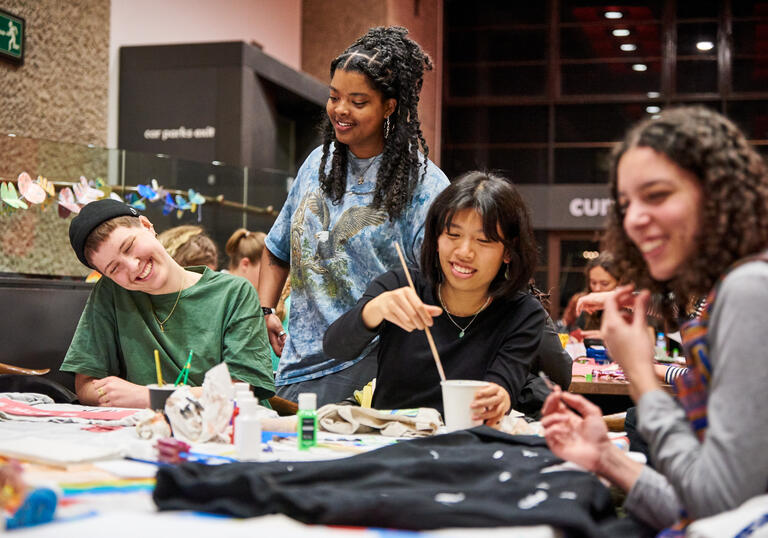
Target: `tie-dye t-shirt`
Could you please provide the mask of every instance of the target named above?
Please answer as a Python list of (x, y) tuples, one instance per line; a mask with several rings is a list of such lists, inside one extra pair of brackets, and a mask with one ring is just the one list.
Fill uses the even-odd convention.
[[(302, 165), (280, 213), (266, 238), (266, 247), (278, 258), (290, 262), (291, 300), (288, 335), (279, 364), (276, 385), (280, 386), (317, 378), (342, 370), (354, 364), (371, 350), (367, 349), (353, 361), (339, 361), (323, 355), (322, 340), (327, 327), (341, 315), (353, 307), (374, 278), (401, 265), (392, 242), (399, 241), (409, 266), (418, 266), (427, 212), (433, 200), (450, 183), (444, 173), (428, 159), (426, 176), (416, 184), (410, 204), (395, 221), (390, 221), (386, 210), (369, 208), (373, 199), (377, 172), (382, 155), (360, 160), (349, 153), (346, 191), (340, 203), (333, 203), (321, 190), (318, 179), (322, 147), (312, 152)], [(330, 157), (326, 166), (330, 170)]]

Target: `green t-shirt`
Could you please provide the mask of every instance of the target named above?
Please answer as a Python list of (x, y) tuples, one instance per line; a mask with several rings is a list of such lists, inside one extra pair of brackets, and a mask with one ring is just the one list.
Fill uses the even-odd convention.
[(182, 291), (175, 309), (161, 331), (155, 315), (162, 321), (170, 313), (179, 293), (152, 295), (142, 292), (125, 290), (106, 277), (101, 278), (91, 292), (71, 344), (60, 369), (98, 378), (118, 376), (134, 383), (144, 385), (157, 382), (154, 354), (156, 348), (159, 352), (163, 378), (166, 383), (173, 383), (186, 363), (190, 350), (194, 351), (188, 378), (188, 385), (201, 386), (207, 370), (223, 361), (227, 364), (231, 377), (252, 384), (257, 399), (265, 399), (274, 395), (274, 383), (267, 332), (256, 291), (245, 278), (216, 272), (203, 267), (186, 268), (203, 275), (195, 285)]

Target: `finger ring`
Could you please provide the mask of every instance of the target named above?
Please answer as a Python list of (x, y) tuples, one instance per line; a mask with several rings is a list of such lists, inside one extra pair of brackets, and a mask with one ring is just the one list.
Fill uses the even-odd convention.
[(105, 392), (103, 389), (103, 388), (100, 387), (96, 389), (96, 390), (99, 395), (100, 396), (104, 396)]
[(279, 334), (279, 336), (283, 336), (287, 334), (286, 333), (285, 331), (281, 331)]

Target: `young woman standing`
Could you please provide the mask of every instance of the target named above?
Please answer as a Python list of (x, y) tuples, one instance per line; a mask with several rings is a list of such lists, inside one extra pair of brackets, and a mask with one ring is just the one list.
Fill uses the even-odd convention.
[[(373, 278), (399, 264), (392, 242), (400, 241), (407, 257), (414, 265), (420, 249), (426, 212), (435, 196), (449, 184), (446, 177), (427, 157), (428, 149), (421, 130), (417, 109), (424, 71), (432, 68), (431, 60), (418, 45), (407, 37), (407, 30), (398, 27), (372, 28), (332, 62), (323, 145), (312, 152), (301, 167), (281, 212), (267, 237), (258, 286), (272, 348), (281, 356), (276, 383), (281, 397), (296, 401), (299, 392), (316, 392), (319, 405), (344, 399), (374, 376), (376, 367), (373, 344), (354, 357), (341, 360), (322, 352), (322, 336), (331, 323), (355, 304)], [(271, 308), (276, 305), (289, 271), (291, 279), (291, 307), (288, 337)]]

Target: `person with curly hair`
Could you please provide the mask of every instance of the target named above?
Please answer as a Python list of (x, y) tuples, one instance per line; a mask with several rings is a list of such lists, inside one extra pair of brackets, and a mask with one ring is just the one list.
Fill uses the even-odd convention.
[[(398, 268), (381, 275), (373, 281), (356, 305), (332, 324), (324, 336), (324, 349), (331, 356), (353, 358), (378, 336), (378, 369), (372, 407), (380, 409), (431, 407), (443, 411), (440, 378), (426, 337), (421, 331), (430, 327), (447, 379), (485, 380), (488, 384), (476, 392), (472, 406), (474, 419), (496, 428), (519, 396), (541, 344), (546, 316), (542, 303), (529, 290), (529, 282), (535, 269), (537, 252), (529, 211), (517, 189), (502, 177), (474, 170), (457, 179), (436, 198), (427, 215), (419, 269), (410, 269), (415, 289), (410, 288), (404, 269)], [(562, 352), (559, 339), (552, 333), (557, 348)]]
[[(319, 404), (342, 400), (376, 374), (375, 342), (365, 348), (357, 357), (342, 360), (322, 353), (322, 337), (330, 323), (356, 304), (373, 278), (399, 264), (393, 241), (403, 245), (407, 259), (415, 265), (424, 233), (425, 216), (432, 201), (449, 183), (445, 175), (428, 158), (428, 148), (421, 129), (417, 105), (425, 71), (432, 68), (431, 60), (418, 44), (407, 37), (407, 30), (400, 27), (373, 27), (331, 62), (329, 93), (323, 125), (323, 144), (311, 153), (301, 167), (281, 211), (267, 237), (261, 267), (258, 290), (264, 308), (271, 346), (281, 358), (277, 378), (279, 396), (295, 401), (300, 392), (316, 392)], [(287, 336), (271, 307), (275, 306), (290, 270), (292, 302)]]
[[(556, 390), (545, 402), (543, 421), (547, 443), (556, 455), (580, 464), (629, 492), (625, 504), (629, 512), (656, 528), (683, 527), (690, 521), (736, 508), (750, 498), (765, 493), (768, 482), (768, 453), (762, 445), (768, 433), (768, 417), (760, 411), (768, 404), (768, 370), (765, 366), (764, 337), (768, 308), (768, 177), (765, 163), (734, 124), (716, 112), (702, 107), (672, 108), (632, 129), (616, 152), (611, 175), (611, 189), (614, 201), (606, 242), (624, 276), (648, 289), (635, 294), (632, 286), (621, 286), (605, 303), (602, 331), (610, 355), (620, 364), (630, 381), (630, 392), (637, 405), (640, 432), (648, 443), (656, 471), (629, 458), (609, 441), (599, 409), (580, 396)], [(676, 380), (677, 401), (661, 389), (652, 365), (653, 347), (645, 333), (645, 316), (651, 291), (663, 294), (681, 312), (699, 297), (709, 294), (702, 315), (685, 323), (681, 328), (689, 371)], [(631, 317), (621, 310), (623, 306), (633, 306)]]

